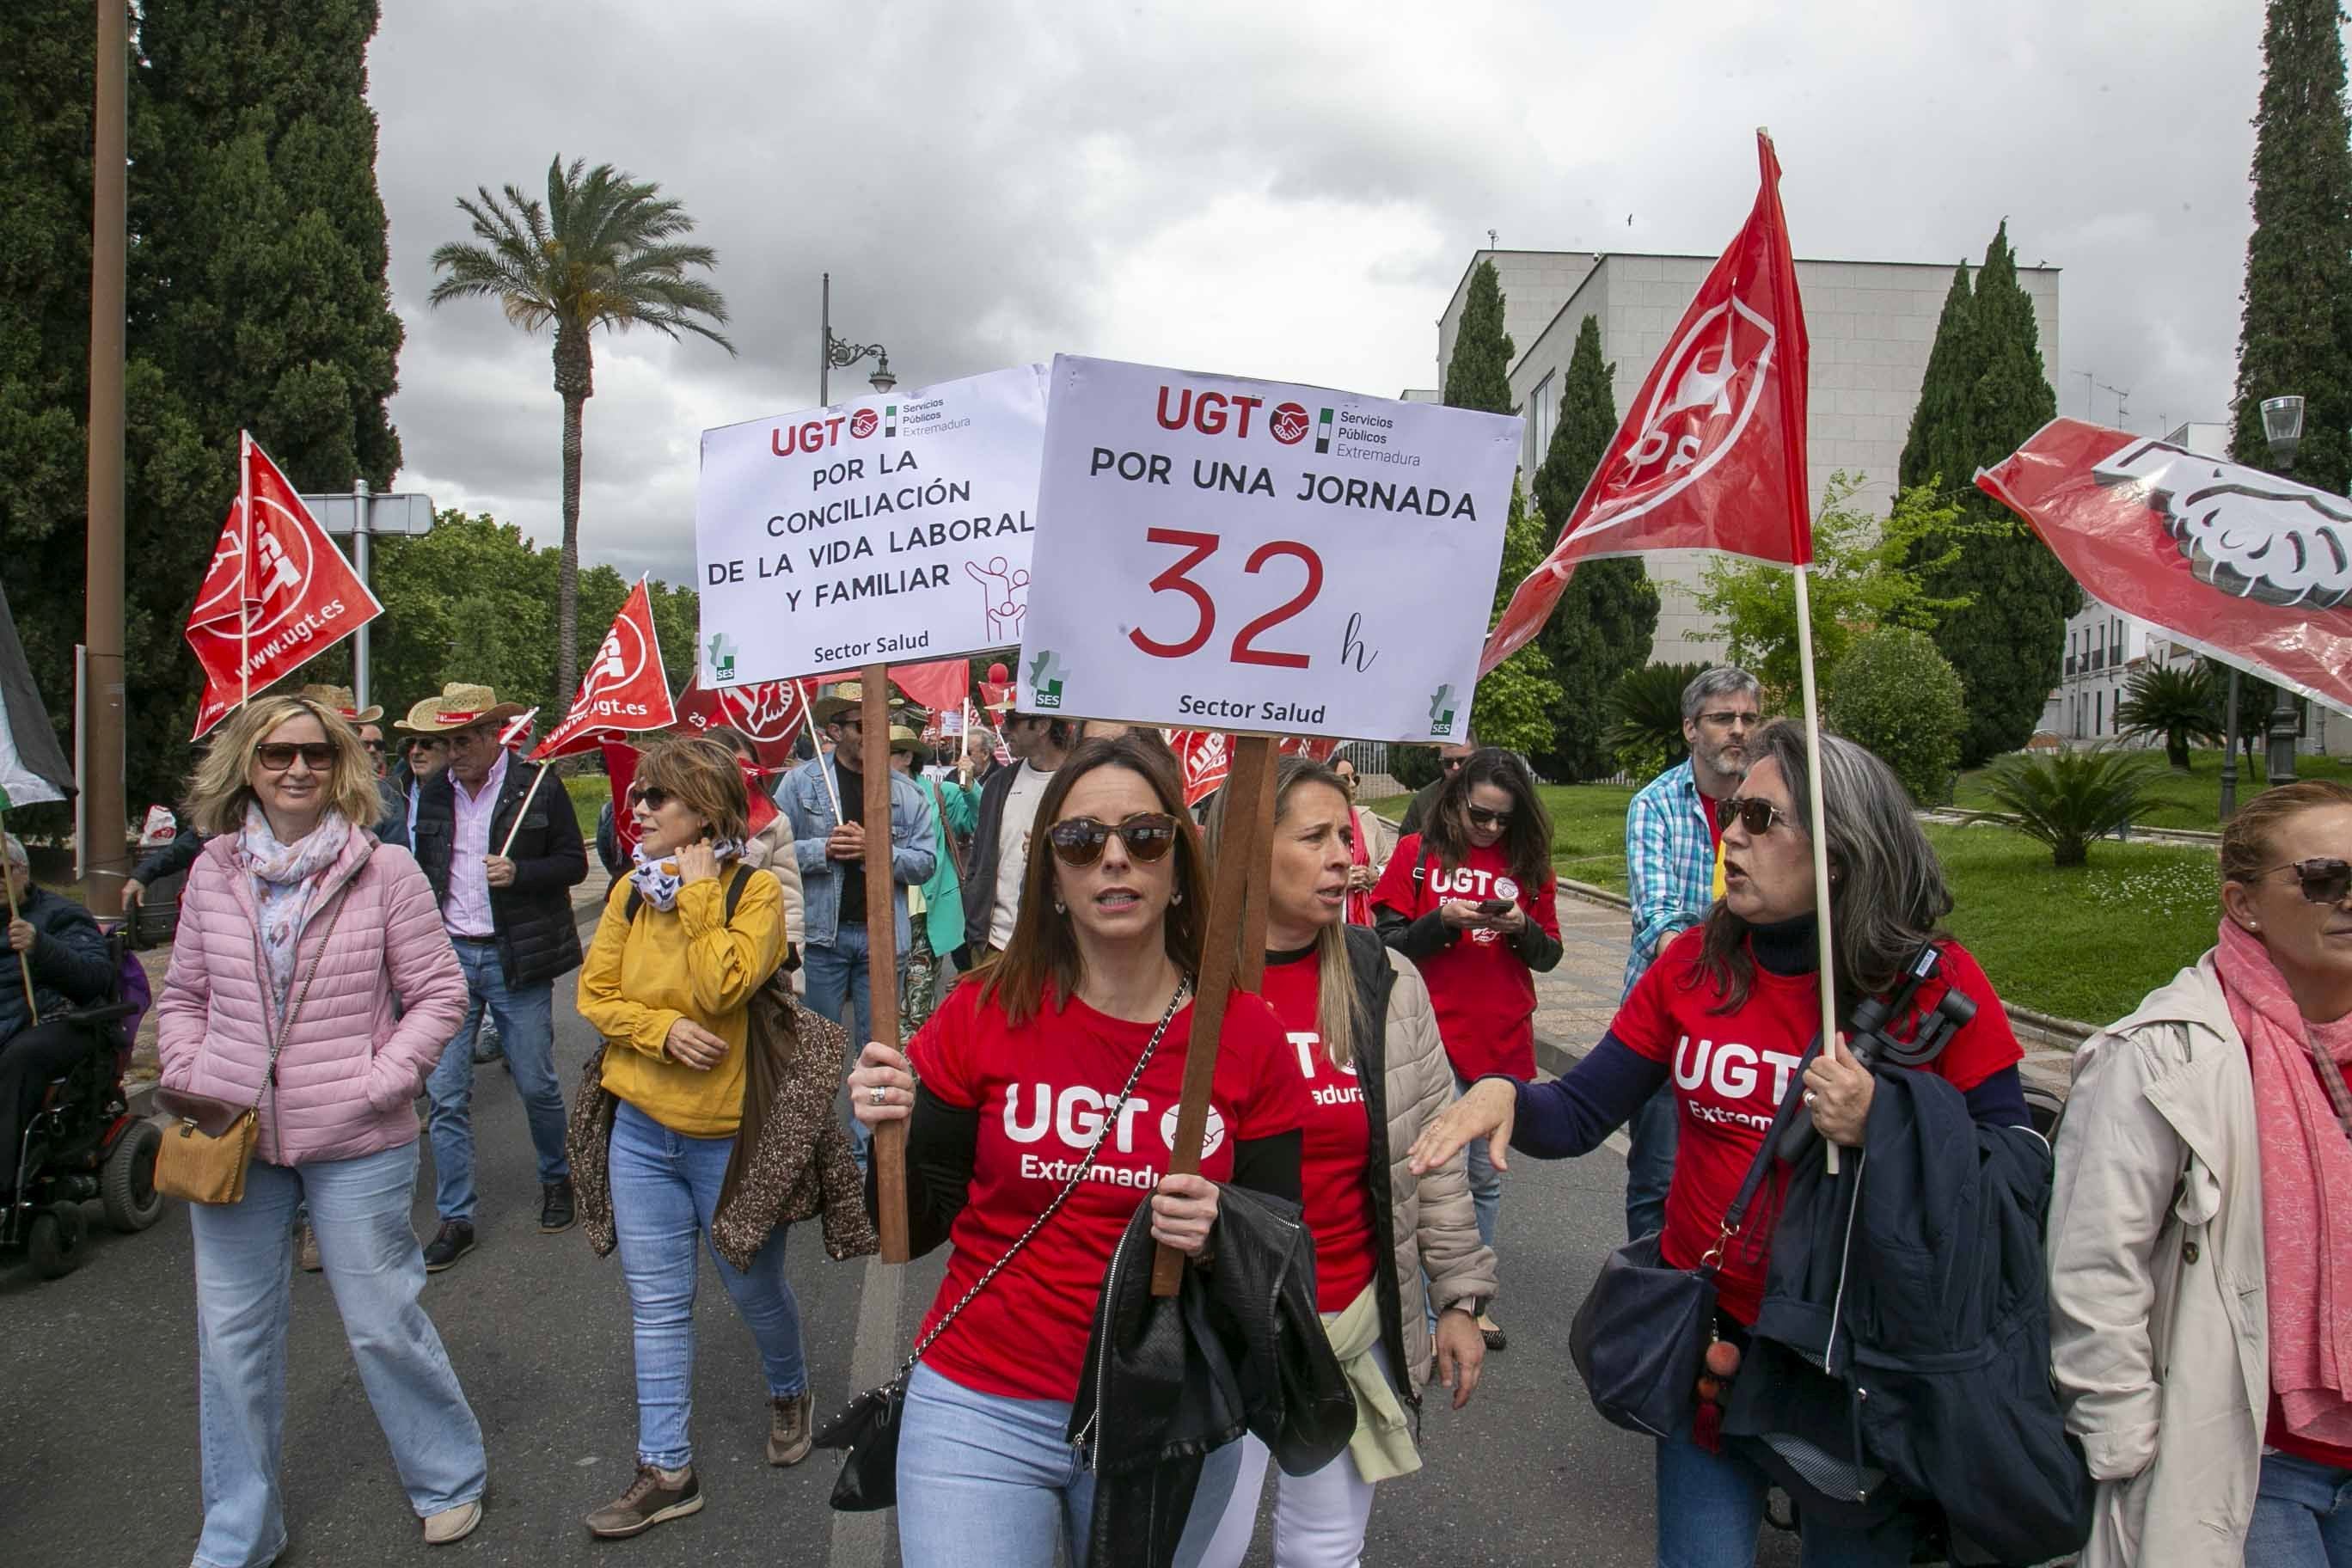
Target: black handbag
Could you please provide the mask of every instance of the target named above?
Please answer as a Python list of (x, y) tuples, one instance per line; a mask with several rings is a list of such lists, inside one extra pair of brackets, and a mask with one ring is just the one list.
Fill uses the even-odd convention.
[(1629, 1242), (1612, 1251), (1574, 1318), (1570, 1339), (1571, 1358), (1598, 1412), (1613, 1425), (1655, 1437), (1688, 1434), (1695, 1421), (1697, 1381), (1714, 1329), (1719, 1262), (1725, 1248), (1741, 1237), (1748, 1212), (1773, 1162), (1778, 1132), (1801, 1095), (1801, 1080), (1794, 1075), (1714, 1243), (1693, 1269), (1665, 1265), (1658, 1232)]
[(919, 1359), (982, 1291), (1018, 1256), (1088, 1178), (1104, 1136), (1118, 1121), (1120, 1110), (1142, 1077), (1175, 1016), (1192, 991), (1190, 977), (1181, 980), (1116, 1101), (1104, 1110), (1103, 1121), (1074, 1174), (1028, 1227), (922, 1338), (888, 1383), (858, 1394), (814, 1436), (815, 1447), (839, 1450), (844, 1458), (829, 1500), (833, 1510), (847, 1512), (873, 1511), (896, 1506), (897, 1464), (907, 1384)]

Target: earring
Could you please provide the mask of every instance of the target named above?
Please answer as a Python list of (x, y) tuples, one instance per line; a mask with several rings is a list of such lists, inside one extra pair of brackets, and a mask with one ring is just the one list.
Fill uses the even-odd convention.
[(1181, 889), (1171, 892), (1171, 905), (1181, 905), (1183, 896)]
[(1066, 904), (1061, 900), (1055, 899), (1053, 905), (1055, 911), (1058, 914), (1066, 913)]

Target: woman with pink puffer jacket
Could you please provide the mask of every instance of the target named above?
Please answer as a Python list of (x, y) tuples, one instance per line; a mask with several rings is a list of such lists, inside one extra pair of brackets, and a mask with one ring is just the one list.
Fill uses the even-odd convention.
[(259, 1109), (259, 1135), (238, 1203), (192, 1206), (199, 1331), (204, 1523), (193, 1563), (199, 1568), (264, 1568), (287, 1543), (279, 1481), (295, 1210), (304, 1204), (358, 1368), (428, 1544), (457, 1542), (479, 1523), (487, 1472), (482, 1434), (420, 1297), (426, 1274), (409, 1216), (419, 1152), (412, 1101), (465, 1012), (467, 988), (427, 881), (407, 850), (378, 845), (367, 827), (378, 812), (373, 772), (354, 729), (336, 712), (301, 696), (251, 700), (224, 723), (192, 783), (189, 816), (211, 839), (190, 873), (181, 900), (182, 918), (157, 1015), (163, 1086)]

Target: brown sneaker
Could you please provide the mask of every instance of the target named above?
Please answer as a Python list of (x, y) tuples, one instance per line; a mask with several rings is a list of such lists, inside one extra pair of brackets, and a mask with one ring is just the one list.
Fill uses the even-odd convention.
[(767, 1461), (772, 1466), (786, 1467), (799, 1463), (811, 1452), (814, 1439), (812, 1419), (813, 1395), (807, 1391), (797, 1396), (772, 1397), (771, 1428), (767, 1442)]
[(302, 1271), (317, 1273), (321, 1271), (323, 1267), (315, 1228), (307, 1223), (299, 1228), (299, 1266)]
[(634, 1537), (666, 1521), (695, 1513), (704, 1506), (697, 1478), (692, 1468), (669, 1473), (651, 1465), (639, 1465), (635, 1481), (620, 1498), (586, 1516), (586, 1524), (593, 1535), (608, 1540)]

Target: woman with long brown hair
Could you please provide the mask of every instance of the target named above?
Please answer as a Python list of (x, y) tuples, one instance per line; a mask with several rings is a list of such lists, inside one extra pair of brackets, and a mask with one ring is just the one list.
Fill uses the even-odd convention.
[[(1201, 1260), (1216, 1221), (1220, 1184), (1234, 1183), (1297, 1202), (1305, 1096), (1276, 1016), (1255, 996), (1228, 1001), (1199, 1175), (1166, 1174), (1190, 1037), (1192, 990), (1206, 934), (1206, 864), (1167, 751), (1124, 737), (1084, 742), (1053, 774), (1035, 819), (1045, 853), (1029, 858), (1016, 926), (1000, 961), (961, 982), (905, 1051), (869, 1042), (848, 1082), (856, 1115), (868, 1125), (908, 1120), (907, 1188), (914, 1251), (951, 1244), (948, 1273), (916, 1343), (925, 1347), (907, 1388), (898, 1459), (898, 1542), (908, 1568), (969, 1563), (979, 1549), (994, 1563), (1046, 1567), (1060, 1545), (1083, 1568), (1097, 1477), (1066, 1436), (1105, 1267), (1138, 1205), (1150, 1198), (1154, 1239)], [(1213, 1457), (1200, 1492), (1223, 1498), (1240, 1451), (1231, 1443)], [(1188, 1531), (1177, 1561), (1196, 1560), (1217, 1520), (1205, 1509)], [(1022, 1247), (1021, 1238), (1066, 1188), (1064, 1206)], [(957, 1313), (953, 1308), (1017, 1247), (1017, 1254)]]

